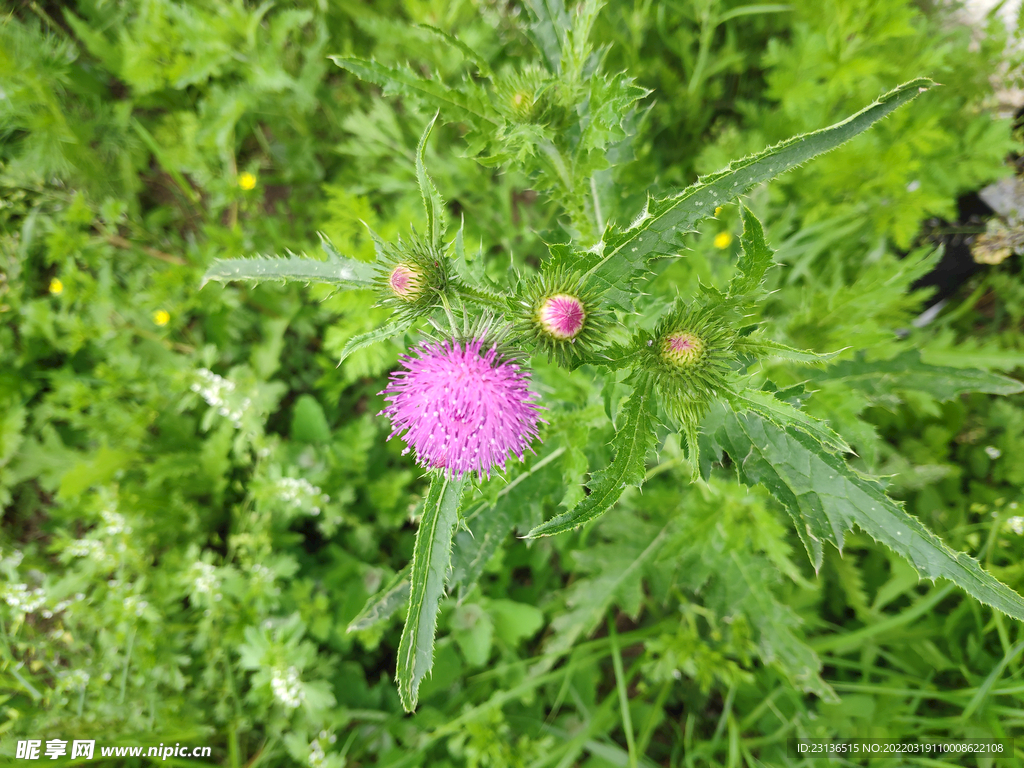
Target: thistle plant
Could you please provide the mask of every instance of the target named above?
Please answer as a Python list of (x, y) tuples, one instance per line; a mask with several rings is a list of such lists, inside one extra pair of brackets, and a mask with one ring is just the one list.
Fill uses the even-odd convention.
[[(412, 71), (347, 57), (332, 57), (337, 65), (410, 103), (438, 110), (423, 132), (416, 153), (416, 174), (427, 221), (427, 231), (388, 243), (375, 236), (377, 264), (348, 260), (323, 238), (326, 261), (293, 255), (216, 261), (206, 280), (294, 280), (376, 291), (380, 305), (394, 309), (388, 324), (349, 341), (342, 354), (406, 333), (421, 336), (383, 392), (383, 416), (429, 476), (411, 568), (385, 588), (352, 624), (362, 627), (408, 605), (395, 676), (404, 707), (415, 709), (420, 683), (431, 667), (439, 601), (451, 582), (452, 535), (470, 504), (484, 518), (499, 504), (483, 479), (500, 472), (514, 484), (534, 483), (534, 471), (562, 451), (545, 451), (544, 409), (558, 406), (531, 390), (530, 359), (550, 359), (576, 377), (582, 368), (607, 382), (606, 393), (627, 389), (624, 401), (608, 393), (605, 408), (614, 428), (611, 462), (591, 469), (585, 492), (566, 495), (576, 500), (568, 509), (526, 532), (529, 539), (567, 533), (602, 516), (628, 488), (642, 485), (660, 433), (679, 434), (695, 483), (728, 456), (741, 482), (765, 486), (789, 514), (816, 570), (822, 565), (824, 542), (842, 549), (844, 533), (855, 525), (911, 562), (922, 577), (950, 579), (978, 600), (1024, 620), (1024, 600), (963, 553), (954, 552), (885, 493), (880, 483), (850, 468), (844, 455), (852, 452), (843, 437), (802, 409), (803, 387), (782, 391), (759, 375), (757, 363), (771, 359), (816, 366), (817, 380), (828, 379), (832, 358), (775, 342), (750, 319), (766, 296), (765, 276), (775, 263), (760, 221), (741, 201), (753, 188), (844, 143), (935, 85), (925, 78), (901, 84), (847, 119), (747, 156), (671, 195), (652, 196), (621, 225), (605, 218), (615, 210), (607, 171), (629, 142), (631, 117), (647, 93), (623, 73), (606, 73), (587, 39), (600, 4), (586, 1), (574, 17), (556, 3), (534, 4), (531, 34), (545, 65), (495, 73), (483, 56), (437, 29), (432, 31), (473, 65), (477, 74), (454, 87)], [(449, 236), (447, 207), (427, 172), (423, 156), (434, 124), (438, 118), (461, 125), (469, 151), (482, 162), (516, 169), (563, 214), (564, 240), (555, 242), (536, 274), (518, 275), (504, 285), (472, 279), (465, 263), (463, 227)], [(647, 301), (643, 287), (660, 260), (679, 256), (695, 226), (721, 206), (738, 202), (743, 225), (742, 254), (725, 291), (708, 286), (666, 308)], [(1012, 379), (980, 372), (970, 374), (914, 364), (950, 381), (949, 392), (1014, 393), (1024, 388)], [(531, 447), (540, 455), (533, 468), (520, 465)]]

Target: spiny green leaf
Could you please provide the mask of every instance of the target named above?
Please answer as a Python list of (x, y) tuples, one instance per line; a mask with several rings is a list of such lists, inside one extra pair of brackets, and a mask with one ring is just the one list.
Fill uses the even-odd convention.
[(740, 205), (740, 211), (744, 229), (740, 238), (743, 254), (737, 266), (738, 270), (730, 282), (728, 293), (729, 297), (741, 296), (754, 293), (761, 287), (766, 272), (774, 264), (773, 251), (767, 244), (761, 223), (747, 207)]
[(650, 199), (630, 226), (624, 230), (609, 226), (602, 241), (576, 265), (608, 292), (608, 299), (624, 309), (630, 306), (629, 282), (642, 273), (648, 261), (653, 257), (673, 254), (679, 250), (681, 236), (691, 231), (697, 222), (712, 215), (717, 206), (748, 192), (756, 186), (841, 145), (932, 86), (934, 82), (926, 78), (920, 78), (899, 86), (856, 114), (830, 127), (791, 138), (752, 156), (731, 163), (727, 168), (703, 178), (678, 194), (662, 199)]
[(781, 428), (792, 426), (809, 435), (828, 450), (848, 453), (852, 452), (850, 446), (824, 422), (814, 418), (787, 402), (776, 397), (771, 393), (757, 390), (747, 390), (725, 394), (735, 410), (750, 410)]
[(826, 372), (812, 374), (812, 380), (839, 380), (876, 401), (899, 402), (898, 393), (904, 391), (924, 392), (940, 401), (946, 401), (968, 392), (979, 392), (1002, 395), (1016, 394), (1024, 391), (1024, 384), (1012, 378), (983, 371), (925, 364), (921, 360), (919, 350), (908, 350), (892, 360), (867, 362), (862, 354), (853, 360), (844, 361), (833, 366)]
[(831, 541), (841, 552), (844, 533), (855, 525), (909, 561), (923, 578), (947, 578), (983, 603), (1019, 620), (1024, 620), (1024, 598), (986, 572), (975, 559), (964, 553), (954, 551), (897, 502), (889, 498), (876, 482), (853, 471), (842, 458), (822, 450), (814, 439), (792, 428), (784, 429), (753, 412), (724, 414), (715, 437), (735, 461), (742, 481), (750, 485), (761, 483), (782, 503), (793, 518), (816, 569), (822, 564), (822, 541)]
[(347, 341), (340, 354), (339, 366), (353, 353), (358, 350), (377, 343), (394, 337), (407, 331), (415, 322), (415, 318), (402, 318), (378, 327), (364, 333), (354, 336)]
[(452, 479), (435, 472), (423, 506), (423, 513), (416, 537), (410, 576), (409, 608), (399, 647), (396, 679), (403, 708), (408, 712), (415, 711), (420, 683), (432, 667), (434, 638), (439, 607), (451, 560), (451, 548), (452, 534), (458, 518), (458, 509), (466, 478)]
[(439, 114), (438, 111), (426, 127), (419, 141), (416, 152), (416, 174), (428, 222), (428, 231), (431, 244), (439, 250), (445, 226), (444, 213), (444, 202), (426, 171), (424, 156), (427, 141)]
[(797, 349), (784, 344), (767, 339), (756, 337), (741, 337), (734, 342), (734, 348), (737, 352), (748, 354), (757, 358), (771, 358), (818, 365), (824, 365), (837, 357), (844, 349), (829, 353), (816, 353), (811, 351)]
[(373, 286), (374, 268), (371, 264), (341, 257), (328, 261), (321, 261), (292, 254), (285, 257), (272, 257), (260, 256), (245, 258), (215, 260), (203, 277), (202, 285), (211, 281), (228, 282), (238, 280), (255, 282), (280, 281), (322, 282), (349, 288), (369, 288)]
[(336, 55), (328, 57), (338, 66), (347, 70), (361, 79), (382, 86), (387, 93), (424, 100), (436, 107), (446, 110), (457, 119), (464, 119), (474, 122), (481, 120), (497, 125), (500, 121), (493, 115), (489, 114), (489, 109), (482, 101), (470, 99), (464, 91), (450, 88), (437, 79), (427, 79), (420, 77), (409, 70), (403, 70), (387, 67), (375, 61), (345, 56)]
[(654, 418), (652, 412), (653, 381), (648, 376), (641, 376), (632, 394), (623, 407), (620, 417), (624, 420), (613, 441), (617, 453), (607, 468), (594, 473), (590, 483), (591, 493), (571, 510), (558, 516), (535, 528), (527, 534), (527, 539), (553, 535), (571, 530), (602, 515), (616, 503), (628, 485), (642, 485), (646, 472), (645, 456), (655, 444)]
[(404, 604), (408, 601), (410, 590), (410, 576), (411, 566), (406, 566), (391, 579), (386, 586), (369, 598), (360, 613), (352, 619), (347, 628), (347, 632), (351, 632), (369, 629), (379, 623), (387, 620)]
[(413, 26), (436, 35), (456, 48), (470, 61), (475, 64), (480, 75), (484, 77), (491, 78), (493, 74), (487, 61), (477, 52), (465, 43), (453, 35), (446, 32), (432, 25), (418, 23)]

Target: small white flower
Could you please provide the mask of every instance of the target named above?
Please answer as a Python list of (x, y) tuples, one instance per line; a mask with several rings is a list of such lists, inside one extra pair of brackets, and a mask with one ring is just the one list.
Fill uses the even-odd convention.
[(278, 480), (275, 484), (280, 499), (294, 509), (305, 508), (313, 517), (320, 513), (322, 505), (329, 502), (329, 496), (323, 493), (319, 487), (313, 485), (303, 478), (294, 478), (286, 477)]
[(108, 509), (101, 512), (105, 527), (101, 532), (108, 536), (113, 536), (123, 534), (130, 534), (133, 530), (126, 522), (124, 516), (112, 509)]
[(989, 445), (984, 448), (985, 453), (987, 454), (990, 459), (995, 460), (999, 458), (1002, 454), (1001, 450), (995, 446)]
[(29, 589), (25, 583), (15, 583), (8, 586), (2, 595), (5, 602), (12, 608), (26, 614), (35, 612), (43, 606), (46, 600), (46, 595), (42, 588)]
[(1024, 517), (1020, 516), (1015, 516), (1008, 519), (1007, 522), (1008, 527), (1017, 535), (1024, 535)]
[(287, 708), (295, 709), (304, 701), (305, 693), (302, 688), (298, 670), (293, 666), (286, 670), (280, 669), (275, 670), (271, 683), (272, 690), (277, 699)]
[(83, 558), (87, 557), (97, 560), (102, 560), (104, 553), (104, 549), (103, 545), (100, 541), (88, 539), (80, 539), (72, 541), (65, 549), (65, 552), (72, 557), (76, 557)]
[(192, 567), (190, 575), (193, 581), (193, 589), (198, 594), (213, 594), (219, 583), (215, 567), (209, 563), (197, 561)]
[(203, 367), (196, 372), (197, 380), (189, 387), (192, 391), (197, 393), (213, 408), (222, 416), (229, 419), (237, 429), (242, 425), (242, 419), (252, 402), (248, 396), (240, 398), (235, 394), (236, 386), (233, 382), (218, 375)]

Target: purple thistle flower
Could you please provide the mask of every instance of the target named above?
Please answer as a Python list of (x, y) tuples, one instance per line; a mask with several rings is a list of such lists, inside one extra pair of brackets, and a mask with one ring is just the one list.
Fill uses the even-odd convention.
[(501, 356), (495, 346), (483, 352), (483, 338), (465, 342), (451, 341), (424, 344), (414, 350), (415, 355), (401, 356), (403, 369), (392, 373), (388, 387), (382, 392), (388, 405), (379, 413), (390, 418), (393, 429), (388, 439), (403, 431), (407, 446), (402, 455), (413, 449), (420, 464), (429, 468), (442, 468), (455, 477), (470, 471), (489, 475), (493, 468), (504, 466), (510, 452), (522, 460), (524, 451), (538, 434), (539, 408), (535, 403), (536, 395), (528, 389), (530, 374), (516, 363)]

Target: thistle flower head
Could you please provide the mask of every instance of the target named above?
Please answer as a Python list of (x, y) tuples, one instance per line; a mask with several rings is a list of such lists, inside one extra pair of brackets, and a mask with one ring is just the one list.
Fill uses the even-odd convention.
[(548, 76), (540, 67), (532, 66), (500, 78), (496, 84), (497, 101), (500, 109), (515, 122), (524, 123), (538, 122), (544, 112), (548, 101), (547, 94)]
[(408, 243), (400, 240), (393, 243), (377, 241), (380, 258), (376, 281), (381, 306), (390, 306), (400, 313), (415, 317), (427, 314), (438, 305), (440, 295), (447, 292), (453, 284), (449, 259), (424, 240), (414, 236)]
[(488, 345), (482, 335), (463, 342), (452, 340), (422, 344), (402, 360), (402, 369), (392, 373), (388, 388), (383, 391), (387, 404), (381, 413), (389, 418), (393, 428), (389, 439), (400, 433), (407, 444), (404, 454), (414, 449), (418, 463), (428, 468), (439, 468), (456, 477), (471, 471), (486, 476), (497, 467), (503, 469), (510, 453), (522, 460), (524, 451), (538, 434), (539, 411), (535, 394), (528, 389), (530, 375), (515, 359), (501, 353), (496, 345)]
[(678, 416), (683, 412), (702, 414), (725, 386), (727, 377), (733, 361), (737, 356), (734, 350), (736, 334), (725, 316), (728, 308), (696, 302), (688, 306), (680, 302), (652, 335), (644, 334), (639, 349), (643, 366), (654, 374), (669, 411)]
[(665, 409), (679, 424), (687, 439), (689, 459), (694, 473), (698, 470), (699, 457), (697, 436), (700, 425), (714, 400), (727, 389), (731, 369), (738, 356), (734, 348), (737, 335), (730, 322), (728, 306), (709, 302), (695, 302), (689, 305), (679, 302), (672, 313), (662, 322), (653, 334), (642, 332), (635, 349), (639, 366), (653, 374)]
[(601, 307), (598, 292), (588, 286), (578, 274), (570, 274), (562, 268), (538, 276), (525, 283), (519, 291), (520, 316), (516, 326), (520, 334), (531, 339), (549, 358), (556, 357), (561, 365), (572, 366), (593, 351), (602, 341), (607, 324), (607, 312)]

